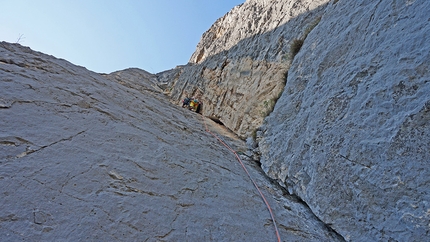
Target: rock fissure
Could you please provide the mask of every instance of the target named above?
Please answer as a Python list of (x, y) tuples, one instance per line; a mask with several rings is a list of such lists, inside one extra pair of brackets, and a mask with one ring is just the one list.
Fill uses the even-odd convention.
[[(282, 193), (285, 198), (293, 200), (301, 204), (311, 213), (313, 217), (324, 225), (326, 229), (341, 241), (347, 241), (343, 236), (343, 235), (337, 232), (332, 226), (332, 224), (328, 223), (327, 223), (315, 213), (312, 209), (299, 195), (292, 193), (289, 192), (286, 187), (285, 187), (281, 185), (274, 179), (273, 179), (266, 175), (266, 179), (268, 179), (272, 185), (273, 186), (282, 191)], [(302, 231), (299, 229), (297, 229), (283, 225), (279, 225), (289, 231)], [(265, 174), (261, 166), (258, 167), (261, 168), (261, 172)], [(292, 208), (287, 208), (288, 211)]]
[(362, 164), (354, 160), (352, 160), (340, 154), (339, 155), (339, 156), (348, 161), (354, 164), (356, 164), (364, 167), (370, 169), (371, 169), (373, 168), (369, 165)]
[(69, 141), (83, 133), (87, 131), (80, 131), (80, 132), (67, 138), (61, 139), (52, 143), (51, 143), (47, 145), (37, 147), (39, 148), (34, 149), (31, 147), (27, 147), (25, 151), (20, 154), (17, 155), (16, 158), (22, 158), (33, 153), (38, 152), (46, 148), (52, 147), (53, 146), (57, 144), (65, 141)]
[(15, 147), (19, 146), (23, 144), (26, 144), (33, 145), (32, 143), (20, 137), (17, 137), (9, 136), (7, 137), (0, 137), (0, 145), (11, 146), (15, 146)]

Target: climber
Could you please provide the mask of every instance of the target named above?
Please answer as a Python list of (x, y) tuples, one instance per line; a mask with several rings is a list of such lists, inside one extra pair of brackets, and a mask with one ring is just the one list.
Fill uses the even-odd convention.
[(182, 107), (188, 107), (190, 103), (191, 99), (192, 98), (186, 97), (183, 101)]
[(199, 103), (198, 99), (193, 97), (190, 102), (189, 105), (189, 109), (195, 112), (199, 111), (198, 110)]

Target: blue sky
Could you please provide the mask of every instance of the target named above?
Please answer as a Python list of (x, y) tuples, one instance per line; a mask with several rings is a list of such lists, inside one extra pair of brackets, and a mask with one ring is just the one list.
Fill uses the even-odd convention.
[(100, 73), (107, 73), (131, 67), (141, 68), (152, 73), (156, 73), (173, 68), (177, 65), (186, 64), (194, 51), (203, 33), (218, 19), (235, 6), (245, 2), (245, 0), (0, 0), (1, 9), (0, 20), (0, 41), (17, 42), (38, 51), (58, 57)]

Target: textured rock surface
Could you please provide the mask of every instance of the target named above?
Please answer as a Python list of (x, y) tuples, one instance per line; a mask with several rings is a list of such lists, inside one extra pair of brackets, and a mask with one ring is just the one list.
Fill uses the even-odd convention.
[(152, 74), (140, 69), (136, 68), (130, 68), (123, 70), (114, 72), (104, 76), (111, 80), (115, 81), (127, 87), (143, 92), (144, 91), (159, 92), (163, 90), (159, 87), (163, 85), (159, 80), (156, 75)]
[[(203, 120), (201, 116), (171, 104), (165, 100), (166, 96), (156, 91), (150, 79), (155, 77), (141, 70), (131, 69), (111, 74), (107, 77), (19, 45), (2, 42), (0, 48), (0, 241), (276, 241), (274, 229), (267, 210), (252, 184), (233, 155), (204, 130)], [(314, 216), (308, 207), (295, 197), (283, 196), (285, 192), (268, 180), (254, 163), (244, 160), (251, 174), (256, 180), (273, 209), (282, 238), (287, 241), (338, 241), (342, 239)], [(225, 135), (225, 140), (239, 150), (244, 149), (243, 142), (208, 120), (211, 130)]]
[[(61, 239), (179, 241), (261, 241), (274, 240), (274, 232), (266, 209), (232, 155), (205, 133), (201, 117), (171, 105), (159, 91), (159, 86), (178, 104), (186, 94), (200, 96), (204, 103), (203, 114), (220, 121), (243, 138), (249, 136), (263, 121), (281, 94), (275, 108), (256, 133), (258, 144), (249, 139), (247, 143), (258, 151), (264, 171), (286, 189), (281, 189), (267, 180), (252, 161), (245, 161), (273, 208), (284, 241), (422, 241), (429, 237), (430, 229), (430, 88), (429, 1), (366, 1), (282, 1), (248, 0), (217, 21), (203, 36), (189, 64), (155, 75), (134, 68), (105, 75), (100, 75), (19, 46), (2, 43), (0, 49), (0, 205), (0, 237), (9, 240), (56, 240)], [(211, 128), (220, 132), (239, 150), (244, 150), (244, 143), (211, 122)], [(290, 47), (295, 39), (304, 39), (304, 45), (292, 62)]]
[[(251, 134), (253, 130), (260, 126), (264, 118), (272, 109), (284, 86), (286, 73), (290, 64), (290, 46), (294, 39), (302, 38), (305, 34), (307, 28), (319, 19), (328, 0), (316, 0), (294, 1), (274, 0), (272, 1), (248, 1), (237, 7), (220, 19), (203, 35), (195, 53), (191, 57), (189, 65), (183, 66), (179, 75), (172, 75), (171, 97), (178, 103), (187, 95), (199, 96), (204, 103), (203, 114), (219, 120), (244, 139)], [(172, 70), (177, 74), (177, 69)]]
[(263, 168), (272, 177), (277, 179), (291, 192), (301, 197), (322, 220), (329, 224), (347, 240), (356, 241), (419, 241), (428, 240), (430, 231), (430, 53), (430, 1), (341, 1), (328, 5), (319, 25), (310, 33), (292, 64), (285, 89), (273, 112), (266, 120), (262, 129), (260, 146)]

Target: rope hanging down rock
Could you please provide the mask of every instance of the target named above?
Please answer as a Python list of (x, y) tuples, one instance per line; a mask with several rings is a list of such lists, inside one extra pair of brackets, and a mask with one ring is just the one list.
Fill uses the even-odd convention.
[(227, 144), (215, 134), (209, 130), (204, 117), (202, 114), (202, 117), (205, 127), (206, 132), (210, 133), (213, 136), (222, 144), (235, 155), (237, 159), (248, 176), (257, 190), (264, 202), (269, 212), (274, 225), (275, 230), (278, 242), (281, 242), (281, 240), (277, 226), (272, 210), (270, 206), (265, 197), (252, 177), (246, 168), (237, 152), (234, 150)]

